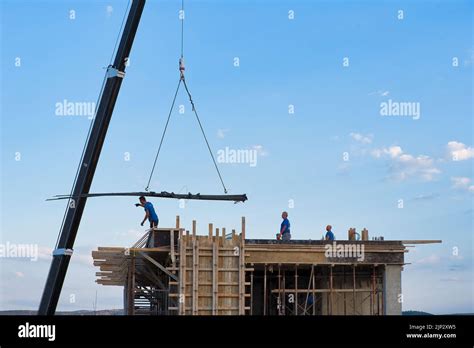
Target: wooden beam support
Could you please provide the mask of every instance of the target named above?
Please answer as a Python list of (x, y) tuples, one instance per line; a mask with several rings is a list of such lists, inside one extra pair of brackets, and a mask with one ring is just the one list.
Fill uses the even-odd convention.
[[(218, 289), (218, 278), (219, 274), (218, 270), (219, 266), (218, 264), (219, 258), (219, 252), (218, 245), (215, 241), (212, 243), (213, 247), (213, 258), (212, 287), (212, 295), (213, 293), (212, 302), (212, 314), (217, 316), (218, 312), (218, 296), (219, 298)], [(211, 235), (212, 235), (212, 225), (211, 223), (209, 227)]]
[(267, 310), (267, 266), (265, 263), (264, 268), (264, 292), (263, 296), (264, 300), (264, 304), (263, 315), (266, 315)]
[(295, 265), (295, 296), (294, 303), (295, 305), (294, 310), (294, 314), (297, 315), (298, 315), (298, 265)]
[(209, 223), (209, 239), (212, 240), (213, 234), (213, 224), (211, 223)]
[(193, 240), (192, 238), (193, 248), (193, 285), (192, 290), (193, 288), (192, 299), (192, 314), (194, 315), (198, 315), (198, 311), (199, 285), (199, 279), (198, 275), (199, 269), (199, 243), (194, 234), (193, 235)]
[(185, 271), (186, 265), (186, 236), (182, 235), (181, 234), (179, 242), (180, 249), (179, 262), (179, 301), (178, 299), (179, 307), (179, 315), (185, 315), (186, 295), (186, 269)]
[(154, 259), (152, 258), (144, 252), (140, 251), (139, 254), (156, 266), (162, 271), (170, 277), (176, 281), (178, 281), (178, 280), (177, 276), (169, 271), (162, 265)]

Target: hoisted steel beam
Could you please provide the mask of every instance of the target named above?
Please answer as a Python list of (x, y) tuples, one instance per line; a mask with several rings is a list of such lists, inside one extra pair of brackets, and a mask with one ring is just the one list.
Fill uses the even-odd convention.
[(118, 196), (131, 196), (138, 197), (142, 196), (147, 197), (170, 198), (172, 199), (199, 200), (222, 201), (244, 202), (248, 199), (246, 194), (232, 195), (203, 195), (199, 193), (195, 194), (187, 193), (189, 194), (177, 194), (164, 191), (158, 193), (151, 191), (149, 192), (130, 192), (108, 193), (94, 193), (82, 194), (78, 196), (68, 195), (57, 195), (52, 198), (48, 199), (48, 201), (54, 200), (67, 199), (72, 199), (97, 197)]

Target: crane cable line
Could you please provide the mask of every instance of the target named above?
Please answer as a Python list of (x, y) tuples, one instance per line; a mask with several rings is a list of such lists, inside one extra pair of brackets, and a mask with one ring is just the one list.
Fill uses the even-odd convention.
[(225, 194), (228, 192), (223, 180), (222, 176), (218, 167), (214, 156), (200, 119), (190, 92), (186, 83), (184, 75), (184, 69), (185, 71), (184, 62), (184, 0), (182, 0), (181, 5), (180, 18), (181, 16), (181, 55), (179, 62), (180, 78), (172, 102), (171, 106), (165, 126), (162, 134), (157, 152), (154, 161), (146, 187), (144, 191), (149, 191), (150, 183), (152, 179), (156, 166), (157, 162), (162, 146), (166, 132), (167, 131), (171, 116), (176, 100), (178, 92), (182, 82), (184, 86), (197, 121), (198, 123), (214, 165)]

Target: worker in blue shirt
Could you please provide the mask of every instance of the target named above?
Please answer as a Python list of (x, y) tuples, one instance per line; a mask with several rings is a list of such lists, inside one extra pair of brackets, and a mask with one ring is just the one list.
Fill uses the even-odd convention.
[(289, 222), (288, 218), (288, 214), (285, 210), (283, 213), (282, 211), (282, 218), (283, 220), (281, 224), (280, 231), (278, 238), (280, 240), (286, 241), (291, 240), (290, 222)]
[(325, 240), (333, 241), (335, 240), (335, 236), (333, 232), (332, 231), (332, 227), (331, 225), (327, 225), (326, 230), (327, 231), (325, 236)]
[(135, 204), (136, 207), (140, 206), (144, 208), (145, 212), (145, 216), (142, 222), (141, 221), (141, 225), (142, 227), (147, 219), (150, 223), (150, 228), (157, 227), (158, 227), (159, 220), (154, 208), (151, 202), (147, 202), (145, 196), (140, 196), (139, 199), (140, 203)]

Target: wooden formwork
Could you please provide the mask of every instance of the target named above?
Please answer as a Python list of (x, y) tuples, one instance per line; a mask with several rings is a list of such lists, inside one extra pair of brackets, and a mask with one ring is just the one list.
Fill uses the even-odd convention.
[(188, 232), (181, 234), (179, 240), (178, 262), (179, 280), (176, 284), (177, 291), (169, 296), (178, 298), (178, 307), (171, 307), (170, 310), (175, 310), (181, 315), (243, 315), (251, 309), (245, 305), (246, 299), (250, 297), (250, 292), (246, 294), (246, 287), (251, 285), (245, 281), (247, 271), (252, 271), (245, 266), (245, 220), (242, 219), (242, 233), (237, 235), (234, 230), (227, 237), (225, 229), (216, 229), (214, 235), (212, 223), (209, 227), (209, 234), (205, 236), (196, 235), (196, 224), (193, 220), (193, 226), (192, 235)]
[(177, 216), (175, 228), (155, 228), (149, 231), (130, 248), (110, 247), (99, 247), (97, 251), (93, 251), (94, 265), (101, 268), (96, 274), (98, 284), (124, 286), (124, 305), (127, 314), (170, 315), (359, 315), (379, 315), (386, 312), (387, 303), (385, 291), (393, 285), (385, 283), (385, 271), (387, 266), (398, 266), (401, 273), (408, 244), (440, 243), (436, 241), (336, 241), (342, 247), (363, 248), (363, 258), (359, 259), (357, 255), (342, 255), (326, 254), (327, 248), (335, 243), (321, 240), (301, 240), (283, 241), (256, 239), (245, 239), (245, 218), (242, 218), (242, 230), (237, 234), (234, 229), (229, 233), (210, 224), (206, 235), (197, 235), (197, 223), (193, 220), (191, 233), (180, 227), (180, 220)]

